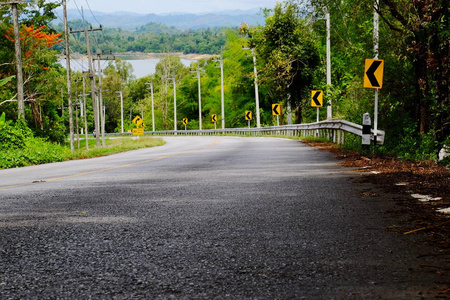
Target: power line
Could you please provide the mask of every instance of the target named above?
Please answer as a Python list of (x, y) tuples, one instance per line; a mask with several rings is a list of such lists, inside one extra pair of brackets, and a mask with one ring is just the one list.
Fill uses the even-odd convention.
[(85, 0), (86, 3), (91, 13), (91, 14), (96, 22), (101, 26), (100, 22), (99, 22), (93, 13), (89, 4), (88, 0)]
[[(86, 70), (84, 64), (80, 63), (80, 61), (78, 60), (72, 60), (70, 61), (78, 66), (76, 68), (81, 70), (82, 71)], [(70, 40), (75, 41), (76, 45), (77, 43), (79, 48), (81, 48), (82, 45), (81, 42), (74, 37), (70, 36), (69, 39), (69, 44), (70, 46)], [(62, 23), (64, 22), (60, 15), (55, 11), (55, 13), (58, 18)], [(70, 52), (73, 53), (73, 47), (71, 47), (69, 46)], [(56, 29), (50, 26), (49, 27), (56, 31)]]

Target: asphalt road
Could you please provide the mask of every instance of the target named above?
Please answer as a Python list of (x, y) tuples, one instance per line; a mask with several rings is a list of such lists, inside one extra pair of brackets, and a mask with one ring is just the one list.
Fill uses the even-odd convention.
[[(415, 235), (405, 236), (385, 230), (397, 222), (395, 216), (385, 211), (395, 209), (395, 204), (373, 186), (354, 183), (359, 173), (339, 166), (331, 154), (307, 146), (297, 141), (272, 138), (204, 137), (169, 137), (165, 146), (140, 150), (94, 159), (67, 162), (0, 171), (0, 299), (433, 299), (448, 280), (426, 266), (433, 265), (434, 249), (415, 240)], [(370, 192), (377, 197), (360, 196)]]

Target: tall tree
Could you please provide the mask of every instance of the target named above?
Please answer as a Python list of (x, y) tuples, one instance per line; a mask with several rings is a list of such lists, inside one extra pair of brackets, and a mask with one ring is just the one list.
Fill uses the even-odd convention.
[(175, 81), (175, 85), (177, 84), (178, 80), (182, 78), (183, 74), (186, 73), (186, 69), (182, 63), (179, 57), (167, 55), (156, 65), (156, 75), (160, 78), (161, 82), (161, 87), (159, 95), (159, 102), (160, 108), (162, 112), (163, 126), (164, 130), (167, 130), (170, 120), (169, 109), (172, 104), (172, 109), (174, 109), (174, 98), (171, 96), (169, 96), (169, 85)]
[(265, 81), (269, 87), (270, 97), (275, 101), (282, 100), (290, 113), (290, 107), (294, 108), (296, 124), (302, 121), (303, 101), (311, 88), (314, 71), (320, 63), (319, 50), (308, 24), (304, 20), (300, 18), (300, 11), (298, 6), (291, 2), (283, 2), (277, 3), (274, 9), (265, 11), (266, 19), (266, 24), (262, 27), (247, 30), (243, 26), (244, 32), (249, 33), (250, 39), (249, 44), (257, 50), (258, 57), (262, 66), (261, 81)]
[(442, 144), (446, 140), (450, 141), (450, 109), (449, 96), (450, 56), (449, 2), (445, 0), (405, 0), (401, 1), (385, 0), (380, 0), (381, 5), (378, 11), (391, 30), (403, 33), (406, 38), (406, 44), (408, 55), (413, 64), (415, 92), (416, 117), (419, 123), (420, 133), (425, 134), (431, 130), (435, 132), (437, 141)]

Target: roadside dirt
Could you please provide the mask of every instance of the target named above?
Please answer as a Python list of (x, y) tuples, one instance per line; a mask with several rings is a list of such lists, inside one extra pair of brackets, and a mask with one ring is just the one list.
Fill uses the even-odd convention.
[[(399, 195), (392, 199), (399, 205), (397, 210), (388, 212), (399, 216), (403, 221), (387, 230), (406, 235), (411, 234), (424, 234), (426, 241), (440, 248), (442, 253), (450, 254), (450, 210), (446, 213), (437, 210), (450, 208), (450, 171), (444, 167), (439, 166), (432, 162), (415, 162), (389, 157), (366, 156), (359, 153), (341, 150), (334, 144), (328, 143), (303, 141), (308, 145), (334, 153), (344, 166), (351, 167), (364, 174), (358, 181), (375, 184), (392, 194)], [(368, 194), (360, 196), (366, 197), (377, 196)], [(446, 273), (450, 273), (450, 268)]]
[[(343, 166), (351, 167), (364, 174), (358, 181), (373, 184), (393, 195), (390, 200), (395, 202), (395, 208), (384, 213), (392, 215), (397, 221), (396, 225), (390, 226), (385, 231), (394, 232), (400, 235), (420, 235), (419, 240), (429, 244), (438, 250), (428, 256), (435, 257), (436, 262), (431, 265), (421, 265), (422, 269), (438, 273), (443, 279), (442, 283), (448, 287), (443, 290), (435, 290), (436, 298), (450, 299), (450, 259), (450, 171), (444, 167), (439, 166), (432, 162), (415, 162), (389, 157), (378, 157), (339, 149), (335, 144), (329, 143), (302, 141), (305, 143), (316, 148), (334, 153)], [(375, 193), (368, 192), (360, 195), (362, 197), (378, 197)], [(448, 209), (446, 213), (437, 211), (441, 209)]]

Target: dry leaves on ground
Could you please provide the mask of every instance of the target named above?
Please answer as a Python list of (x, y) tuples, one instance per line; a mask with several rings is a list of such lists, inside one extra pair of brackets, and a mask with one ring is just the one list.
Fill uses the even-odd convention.
[(403, 234), (424, 234), (427, 241), (439, 246), (444, 251), (450, 251), (450, 213), (439, 212), (439, 210), (450, 208), (450, 174), (449, 170), (432, 162), (415, 162), (389, 157), (364, 156), (359, 153), (341, 150), (333, 143), (312, 142), (306, 141), (308, 145), (334, 153), (342, 161), (342, 165), (355, 168), (359, 171), (364, 172), (360, 181), (375, 184), (386, 190), (391, 194), (396, 196), (391, 199), (398, 204), (399, 209), (389, 212), (407, 219), (394, 228), (387, 228)]

